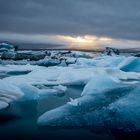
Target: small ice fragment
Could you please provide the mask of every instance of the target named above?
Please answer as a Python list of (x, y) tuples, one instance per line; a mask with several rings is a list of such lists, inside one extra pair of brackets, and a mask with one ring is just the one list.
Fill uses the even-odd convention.
[(78, 100), (76, 99), (74, 99), (70, 98), (70, 102), (66, 103), (71, 105), (74, 106), (78, 106), (79, 104)]

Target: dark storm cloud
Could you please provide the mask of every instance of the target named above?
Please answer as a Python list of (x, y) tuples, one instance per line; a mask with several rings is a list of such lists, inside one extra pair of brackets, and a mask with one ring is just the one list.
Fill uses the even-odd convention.
[(140, 38), (140, 0), (0, 0), (0, 32), (8, 32), (26, 34), (26, 33), (35, 34), (66, 34), (73, 35), (90, 34), (94, 34), (100, 36), (106, 36), (116, 38), (130, 39), (139, 40)]

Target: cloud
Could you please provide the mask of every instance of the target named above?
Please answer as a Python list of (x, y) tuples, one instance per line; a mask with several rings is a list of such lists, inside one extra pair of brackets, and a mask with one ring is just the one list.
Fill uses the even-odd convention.
[(80, 0), (33, 0), (11, 0), (13, 1), (5, 0), (0, 0), (0, 32), (7, 32), (23, 34), (50, 34), (73, 35), (80, 35), (91, 34), (99, 36), (103, 36), (107, 37), (134, 40), (139, 40), (140, 34), (140, 9), (139, 11), (140, 4), (140, 0)]

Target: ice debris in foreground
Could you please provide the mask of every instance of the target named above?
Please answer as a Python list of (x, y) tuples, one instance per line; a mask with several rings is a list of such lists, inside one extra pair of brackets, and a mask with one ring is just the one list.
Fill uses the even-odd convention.
[(49, 96), (63, 96), (65, 93), (67, 89), (67, 87), (65, 86), (59, 85), (59, 86), (45, 87), (44, 86), (42, 90), (41, 88), (38, 92), (38, 93), (40, 97)]
[(79, 104), (78, 100), (76, 99), (74, 99), (70, 98), (70, 102), (66, 103), (71, 105), (74, 106), (78, 106)]
[[(138, 130), (140, 129), (139, 116), (140, 111), (139, 94), (139, 84), (122, 84), (122, 82), (115, 81), (111, 79), (109, 75), (105, 75), (103, 78), (103, 75), (99, 75), (99, 76), (94, 82), (94, 78), (88, 82), (84, 89), (81, 97), (71, 101), (64, 105), (52, 110), (45, 113), (41, 116), (40, 116), (38, 120), (38, 124), (42, 126), (67, 126), (65, 127), (74, 126), (104, 126), (110, 128), (112, 128), (123, 129), (127, 131)], [(131, 114), (131, 117), (129, 117), (129, 114)], [(103, 81), (101, 79), (105, 78)], [(136, 88), (137, 90), (134, 89)], [(137, 98), (136, 100), (134, 99)]]
[(10, 104), (11, 103), (16, 100), (17, 100), (23, 96), (24, 95), (22, 91), (17, 87), (7, 82), (5, 82), (1, 80), (0, 81), (0, 109), (3, 109), (9, 106)]
[[(105, 92), (102, 96), (99, 92), (100, 95), (92, 96), (94, 95), (87, 95), (80, 98), (76, 99), (79, 103), (79, 105), (78, 106), (74, 106), (70, 104), (68, 104), (47, 112), (41, 116), (38, 120), (38, 124), (42, 126), (68, 126), (66, 127), (73, 126), (96, 126), (120, 129), (123, 129), (127, 131), (138, 130), (140, 129), (139, 116), (140, 111), (139, 98), (135, 101), (137, 102), (135, 104), (133, 100), (134, 99), (133, 94), (132, 96), (134, 88), (130, 87), (125, 87), (120, 89), (120, 88), (112, 90), (109, 92)], [(119, 102), (124, 102), (123, 104), (119, 104)]]
[[(47, 58), (37, 61), (33, 61), (31, 62), (27, 61), (23, 63), (20, 60), (20, 63), (24, 64), (28, 64), (23, 66), (19, 65), (8, 65), (10, 61), (5, 61), (4, 63), (5, 65), (0, 65), (0, 70), (1, 72), (5, 71), (7, 74), (11, 73), (31, 71), (23, 75), (15, 75), (10, 77), (4, 78), (0, 81), (0, 109), (3, 109), (9, 106), (10, 103), (22, 97), (22, 100), (35, 100), (41, 97), (53, 95), (58, 96), (63, 94), (67, 91), (67, 86), (72, 85), (80, 85), (85, 86), (81, 97), (74, 99), (71, 98), (69, 102), (66, 104), (57, 108), (47, 112), (40, 116), (38, 120), (38, 124), (42, 126), (105, 126), (110, 128), (114, 128), (123, 129), (128, 131), (135, 130), (140, 130), (139, 118), (140, 110), (140, 98), (139, 94), (140, 88), (139, 89), (140, 77), (140, 58), (135, 57), (115, 56), (107, 56), (103, 55), (95, 58), (87, 58), (83, 55), (81, 55), (85, 57), (79, 58), (78, 55), (74, 56), (75, 55), (63, 52), (66, 56), (62, 58), (62, 53), (55, 52), (50, 54), (51, 58), (45, 57)], [(16, 63), (12, 61), (12, 63)]]

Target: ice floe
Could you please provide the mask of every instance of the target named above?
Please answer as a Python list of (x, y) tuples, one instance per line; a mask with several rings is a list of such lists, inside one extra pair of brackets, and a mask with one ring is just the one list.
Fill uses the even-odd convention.
[[(122, 118), (125, 113), (125, 117), (127, 114), (131, 114), (131, 113), (136, 111), (134, 110), (129, 110), (125, 111), (125, 108), (122, 108), (123, 115), (118, 113), (114, 118), (114, 114), (116, 113), (116, 109), (112, 109), (112, 111), (110, 111), (110, 105), (115, 102), (119, 101), (130, 93), (135, 89), (135, 87), (125, 86), (120, 88), (116, 88), (112, 90), (104, 92), (105, 93), (99, 93), (95, 95), (86, 95), (75, 100), (70, 103), (49, 111), (40, 116), (38, 120), (38, 124), (42, 126), (68, 126), (66, 127), (73, 126), (96, 126), (112, 128), (118, 128), (118, 129), (122, 128), (125, 130), (132, 130), (131, 125), (124, 123), (126, 122), (125, 120), (121, 120), (121, 116)], [(133, 130), (138, 128), (137, 124), (133, 123), (133, 121), (131, 122), (131, 117), (129, 121), (129, 116), (127, 121), (132, 123), (133, 127), (134, 126)], [(136, 108), (138, 104), (138, 108), (135, 109), (139, 109), (139, 103), (137, 103)], [(118, 126), (118, 123), (117, 118), (118, 118), (120, 122)], [(134, 120), (136, 119), (140, 116), (133, 116), (136, 117)], [(76, 106), (75, 104), (76, 101)], [(131, 102), (130, 105), (132, 104)]]
[(41, 87), (44, 89), (40, 89), (38, 93), (40, 97), (44, 96), (42, 97), (47, 96), (51, 96), (49, 95), (53, 96), (51, 95), (55, 96), (53, 95), (58, 96), (63, 96), (65, 93), (67, 89), (67, 87), (60, 85), (59, 86), (45, 87)]

